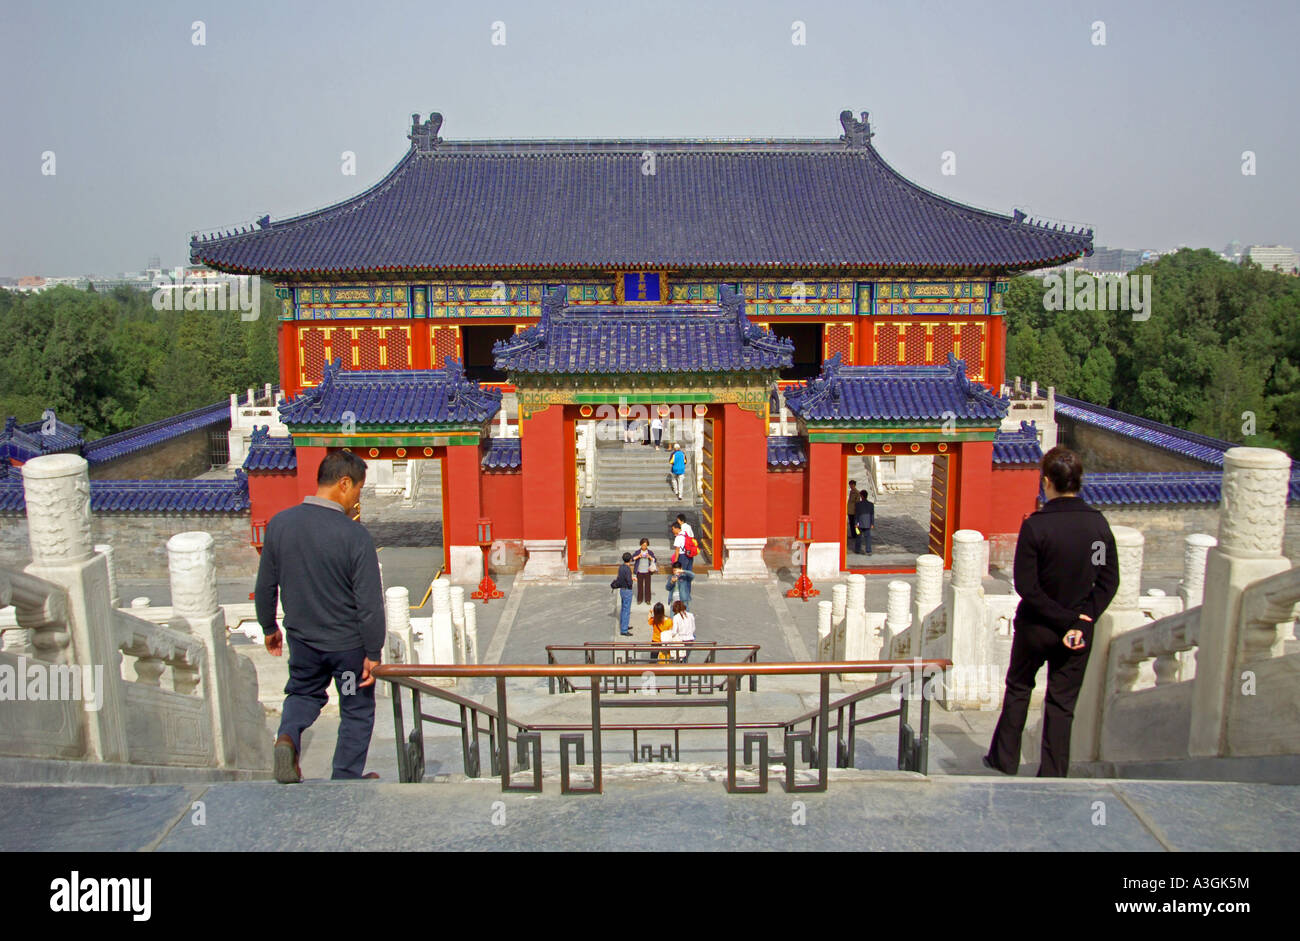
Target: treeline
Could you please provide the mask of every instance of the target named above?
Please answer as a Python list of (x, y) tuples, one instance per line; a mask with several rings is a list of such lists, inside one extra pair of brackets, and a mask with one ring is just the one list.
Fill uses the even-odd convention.
[(101, 293), (62, 286), (37, 294), (0, 291), (0, 416), (14, 415), (22, 422), (40, 419), (45, 408), (52, 408), (60, 420), (83, 425), (88, 440), (216, 402), (248, 387), (278, 382), (276, 327), (277, 304), (271, 283), (262, 284), (259, 317), (242, 321), (239, 311), (156, 311), (151, 292), (123, 286)]
[[(1208, 250), (1183, 250), (1135, 270), (1131, 275), (1150, 276), (1151, 295), (1146, 319), (1135, 320), (1131, 311), (1045, 309), (1049, 286), (1043, 279), (1027, 276), (1012, 280), (1005, 301), (1008, 335), (1007, 374), (1053, 386), (1063, 394), (1244, 445), (1279, 448), (1300, 455), (1300, 279), (1261, 270), (1252, 263), (1236, 266)], [(1047, 306), (1060, 306), (1058, 293)]]

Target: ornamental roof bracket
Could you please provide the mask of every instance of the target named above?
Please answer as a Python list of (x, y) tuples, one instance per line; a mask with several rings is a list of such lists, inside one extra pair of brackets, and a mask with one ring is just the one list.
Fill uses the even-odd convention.
[(846, 109), (840, 113), (840, 120), (845, 132), (840, 138), (842, 142), (846, 143), (849, 149), (864, 149), (870, 146), (870, 140), (874, 135), (870, 128), (867, 111), (862, 111), (860, 120), (854, 118), (852, 111)]
[(431, 112), (426, 122), (421, 123), (419, 113), (412, 114), (412, 123), (411, 132), (407, 135), (412, 144), (412, 149), (418, 153), (431, 153), (435, 151), (437, 146), (443, 139), (437, 135), (443, 123), (443, 117), (440, 113)]

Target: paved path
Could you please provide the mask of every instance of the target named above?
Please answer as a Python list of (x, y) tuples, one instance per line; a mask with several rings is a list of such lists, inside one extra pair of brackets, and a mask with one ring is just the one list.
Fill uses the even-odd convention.
[[(1102, 851), (1293, 850), (1300, 842), (1300, 786), (1089, 780), (1048, 781), (837, 773), (826, 793), (785, 794), (775, 782), (767, 794), (728, 795), (719, 781), (688, 767), (681, 774), (609, 779), (603, 796), (561, 796), (554, 780), (541, 795), (503, 794), (496, 783), (455, 781), (417, 785), (370, 783), (309, 784), (286, 787), (270, 783), (122, 787), (0, 786), (0, 851), (407, 850), (997, 850)], [(201, 803), (204, 823), (196, 826), (196, 801)]]

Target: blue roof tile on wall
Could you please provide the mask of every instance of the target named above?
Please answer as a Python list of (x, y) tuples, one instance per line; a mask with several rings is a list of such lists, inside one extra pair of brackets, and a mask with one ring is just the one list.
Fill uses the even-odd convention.
[(82, 433), (84, 429), (82, 425), (70, 425), (56, 418), (53, 433), (48, 435), (42, 433), (43, 420), (20, 423), (11, 415), (6, 420), (0, 435), (0, 461), (11, 459), (23, 462), (44, 454), (79, 450), (83, 443)]
[(501, 393), (495, 390), (483, 389), (473, 380), (466, 379), (461, 362), (449, 359), (444, 368), (437, 370), (343, 370), (340, 359), (325, 366), (322, 383), (280, 406), (281, 419), (287, 426), (304, 425), (343, 424), (348, 412), (356, 425), (387, 425), (482, 424), (500, 409)]
[[(1085, 473), (1080, 496), (1089, 503), (1100, 506), (1119, 505), (1219, 504), (1221, 497), (1222, 472), (1213, 470), (1188, 472)], [(1288, 502), (1300, 502), (1300, 473), (1293, 463), (1288, 492)]]
[(720, 305), (657, 305), (653, 307), (598, 305), (568, 307), (567, 289), (559, 286), (545, 297), (540, 322), (494, 346), (495, 368), (513, 374), (559, 374), (771, 372), (789, 367), (793, 361), (793, 343), (755, 325), (744, 315), (744, 301), (723, 285)]
[[(327, 208), (246, 231), (191, 242), (191, 260), (232, 272), (348, 272), (490, 268), (733, 266), (820, 266), (1039, 267), (1092, 252), (1092, 233), (1029, 223), (1021, 212), (1003, 216), (953, 202), (907, 180), (889, 166), (869, 143), (854, 147), (841, 140), (719, 142), (715, 141), (443, 142), (431, 148), (413, 147), (388, 175), (365, 192)], [(655, 173), (643, 173), (645, 150), (655, 152)]]
[(253, 428), (248, 453), (242, 465), (245, 470), (268, 471), (282, 471), (293, 470), (297, 468), (296, 449), (290, 436), (270, 436), (268, 425)]
[(994, 438), (992, 459), (994, 464), (1012, 465), (1037, 465), (1041, 463), (1043, 452), (1037, 438), (1036, 423), (1021, 421), (1019, 430), (1013, 431), (999, 431)]
[[(187, 512), (238, 513), (249, 509), (247, 475), (238, 469), (233, 480), (90, 480), (91, 512)], [(0, 480), (0, 512), (25, 512), (25, 502), (21, 475), (12, 474)]]
[(489, 438), (481, 462), (481, 467), (485, 470), (502, 472), (518, 471), (522, 465), (521, 438)]
[(785, 469), (797, 469), (807, 464), (806, 442), (800, 436), (769, 436), (767, 440), (767, 462), (769, 467)]
[(144, 425), (105, 436), (85, 444), (82, 452), (87, 461), (92, 464), (100, 463), (124, 456), (172, 439), (196, 430), (219, 424), (230, 417), (229, 401), (217, 403)]
[(816, 422), (942, 421), (951, 413), (959, 423), (987, 423), (1006, 415), (1008, 402), (966, 376), (964, 361), (955, 359), (950, 352), (947, 365), (917, 366), (841, 366), (839, 353), (825, 362), (820, 377), (787, 390), (785, 396), (788, 409), (802, 420)]
[(1057, 413), (1087, 424), (1106, 429), (1162, 449), (1213, 465), (1223, 466), (1223, 451), (1237, 446), (1230, 442), (1180, 429), (1172, 426), (1058, 394), (1055, 398)]

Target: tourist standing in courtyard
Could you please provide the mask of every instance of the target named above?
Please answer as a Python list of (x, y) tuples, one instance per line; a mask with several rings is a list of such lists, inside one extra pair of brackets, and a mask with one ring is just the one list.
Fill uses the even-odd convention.
[[(1059, 446), (1048, 451), (1041, 463), (1045, 504), (1023, 521), (1016, 546), (1013, 574), (1015, 588), (1021, 599), (1014, 618), (1014, 634), (1002, 711), (987, 755), (982, 760), (987, 768), (1014, 775), (1019, 767), (1022, 735), (1036, 674), (1044, 662), (1048, 663), (1039, 777), (1067, 777), (1073, 713), (1090, 653), (1096, 619), (1105, 611), (1118, 589), (1119, 573), (1113, 534), (1103, 514), (1079, 498), (1083, 466), (1074, 452)], [(1099, 662), (1094, 669), (1106, 669), (1106, 663)]]
[(847, 502), (847, 515), (848, 519), (847, 530), (847, 543), (852, 545), (859, 534), (856, 522), (856, 508), (860, 498), (860, 494), (857, 488), (856, 480), (849, 480), (849, 492)]
[[(652, 632), (651, 643), (656, 645), (667, 642), (663, 639), (664, 632), (672, 632), (674, 622), (666, 613), (663, 603), (656, 603), (648, 619), (648, 623)], [(662, 652), (657, 655), (658, 660), (668, 660), (668, 652)]]
[(636, 604), (651, 604), (651, 577), (657, 570), (657, 563), (656, 556), (650, 548), (648, 539), (643, 538), (636, 553), (632, 555), (632, 560), (635, 564), (636, 588)]
[(657, 412), (650, 422), (650, 430), (655, 450), (659, 450), (662, 442), (663, 426), (663, 422)]
[(611, 588), (619, 591), (620, 600), (619, 631), (622, 636), (630, 636), (630, 618), (633, 596), (633, 572), (631, 564), (632, 554), (625, 551), (622, 555), (622, 563), (619, 567), (616, 577), (611, 583)]
[[(682, 601), (672, 602), (671, 608), (673, 615), (673, 643), (692, 645), (695, 641), (696, 623), (693, 615)], [(681, 658), (684, 662), (689, 659), (689, 650), (683, 653)]]
[(684, 568), (680, 562), (673, 562), (671, 572), (667, 584), (668, 593), (670, 604), (677, 600), (688, 608), (691, 600), (692, 585), (694, 576), (693, 572)]
[(874, 527), (874, 504), (869, 498), (868, 491), (862, 490), (859, 495), (859, 500), (856, 506), (854, 515), (858, 533), (856, 550), (860, 554), (872, 555), (872, 546), (871, 531)]
[(673, 490), (679, 500), (683, 499), (682, 488), (686, 466), (685, 455), (680, 446), (675, 443), (670, 461), (670, 473)]
[[(334, 755), (332, 779), (378, 778), (377, 773), (364, 774), (375, 714), (375, 680), (370, 671), (380, 663), (386, 636), (383, 595), (377, 554), (369, 532), (351, 518), (357, 510), (367, 468), (363, 460), (347, 450), (330, 452), (317, 469), (317, 493), (272, 516), (266, 527), (254, 594), (257, 617), (270, 655), (282, 657), (285, 636), (289, 647), (289, 675), (274, 754), (274, 776), (279, 783), (300, 783), (301, 733), (313, 724), (328, 701), (328, 689), (332, 679), (339, 694), (340, 718)], [(283, 635), (276, 623), (277, 597), (284, 613)]]

